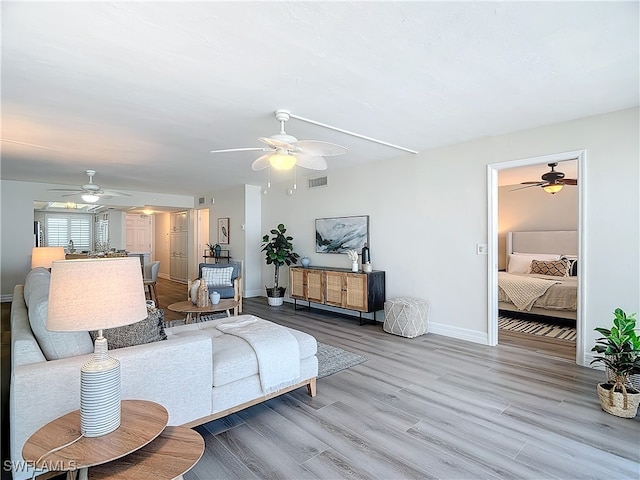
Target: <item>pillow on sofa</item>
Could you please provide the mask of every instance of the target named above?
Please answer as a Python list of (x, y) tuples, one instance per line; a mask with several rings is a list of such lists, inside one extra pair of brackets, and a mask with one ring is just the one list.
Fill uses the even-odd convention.
[(208, 287), (232, 286), (232, 281), (231, 281), (234, 268), (230, 266), (221, 268), (219, 267), (202, 267), (202, 277), (205, 281)]
[(91, 338), (87, 332), (67, 332), (51, 331), (47, 330), (46, 325), (48, 306), (49, 282), (33, 287), (29, 295), (28, 310), (29, 322), (33, 333), (44, 355), (47, 360), (54, 360), (91, 353), (95, 350)]
[[(111, 350), (160, 341), (166, 340), (167, 336), (163, 328), (164, 310), (155, 308), (147, 308), (148, 314), (147, 318), (138, 322), (129, 325), (103, 330), (103, 335), (107, 340), (109, 349)], [(97, 337), (97, 331), (91, 331), (90, 335), (93, 342)]]
[(23, 294), (25, 302), (28, 306), (29, 303), (29, 299), (32, 292), (40, 286), (46, 285), (48, 290), (50, 282), (50, 271), (43, 267), (38, 267), (31, 270), (27, 275), (25, 280)]

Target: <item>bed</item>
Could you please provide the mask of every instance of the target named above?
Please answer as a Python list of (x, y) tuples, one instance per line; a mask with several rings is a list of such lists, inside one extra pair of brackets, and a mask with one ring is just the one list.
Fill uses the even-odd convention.
[(508, 232), (506, 242), (507, 270), (498, 272), (498, 306), (499, 310), (576, 320), (577, 316), (578, 258), (578, 240), (577, 231), (533, 231), (531, 232)]

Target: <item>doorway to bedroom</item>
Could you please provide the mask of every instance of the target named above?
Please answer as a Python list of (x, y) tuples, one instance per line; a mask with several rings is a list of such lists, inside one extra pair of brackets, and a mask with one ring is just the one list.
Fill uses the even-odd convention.
[[(573, 260), (577, 257), (583, 237), (581, 230), (581, 186), (566, 184), (560, 191), (553, 194), (543, 190), (542, 175), (550, 170), (549, 163), (557, 163), (556, 170), (565, 173), (565, 178), (577, 179), (585, 159), (583, 150), (488, 165), (489, 215), (489, 303), (489, 343), (514, 346), (543, 352), (582, 363), (581, 314), (578, 302), (579, 277), (568, 278), (560, 277), (560, 272), (553, 272), (557, 277), (552, 276), (547, 272), (537, 272), (539, 268), (568, 265), (565, 253)], [(526, 281), (533, 283), (539, 282), (538, 290), (553, 287), (533, 300), (528, 306), (529, 297), (516, 299), (517, 307), (505, 293), (505, 282), (520, 282), (520, 275), (525, 273)], [(509, 232), (526, 232), (525, 238), (535, 240), (531, 247), (522, 244), (514, 251)], [(572, 246), (556, 245), (555, 232), (577, 232), (572, 241)], [(547, 254), (549, 258), (539, 259), (534, 263), (524, 253)], [(520, 260), (525, 264), (528, 272), (515, 271)], [(569, 298), (560, 297), (573, 294), (572, 306)], [(539, 236), (527, 232), (545, 232)], [(517, 291), (521, 286), (512, 284)], [(536, 271), (531, 274), (531, 264)]]

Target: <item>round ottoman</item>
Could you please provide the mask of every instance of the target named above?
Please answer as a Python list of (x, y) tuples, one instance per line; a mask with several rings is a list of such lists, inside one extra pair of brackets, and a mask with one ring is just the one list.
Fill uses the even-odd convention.
[(413, 338), (420, 335), (427, 333), (430, 309), (429, 303), (421, 299), (408, 297), (399, 297), (388, 300), (384, 304), (385, 319), (383, 325), (383, 329), (385, 332), (409, 338)]

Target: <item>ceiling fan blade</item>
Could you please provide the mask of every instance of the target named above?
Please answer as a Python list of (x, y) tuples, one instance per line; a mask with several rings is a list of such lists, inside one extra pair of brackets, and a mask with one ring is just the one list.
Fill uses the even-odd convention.
[(276, 148), (280, 148), (289, 150), (293, 150), (295, 147), (294, 145), (289, 143), (272, 138), (268, 137), (259, 137), (258, 140), (272, 147)]
[(251, 151), (266, 151), (270, 150), (263, 147), (248, 147), (246, 148), (233, 148), (229, 149), (213, 150), (209, 152), (212, 153), (224, 153), (230, 152)]
[(119, 197), (130, 197), (131, 195), (127, 193), (117, 191), (107, 190), (103, 190), (96, 194), (104, 198), (109, 197), (109, 198), (114, 196)]
[[(537, 186), (541, 186), (544, 185), (544, 181), (543, 183), (538, 182), (534, 184), (531, 184), (521, 187), (510, 190), (509, 191), (511, 192), (519, 190), (533, 187)], [(527, 183), (532, 183), (530, 182), (524, 182)]]
[(526, 182), (521, 182), (521, 184), (526, 185), (542, 185), (547, 182), (535, 181), (528, 181)]
[(80, 189), (47, 189), (47, 191), (65, 193), (80, 193), (83, 191)]
[(292, 154), (297, 158), (296, 166), (314, 170), (323, 170), (327, 169), (327, 163), (325, 159), (321, 156), (316, 156), (296, 153)]
[(310, 140), (299, 140), (295, 145), (296, 150), (303, 154), (314, 156), (332, 156), (344, 154), (348, 152), (348, 149), (339, 145), (327, 142)]
[(573, 185), (573, 186), (577, 185), (577, 179), (569, 179), (565, 178), (557, 181), (560, 183), (567, 185)]
[(270, 166), (270, 162), (269, 161), (271, 154), (264, 154), (253, 162), (251, 168), (255, 171), (261, 170)]

